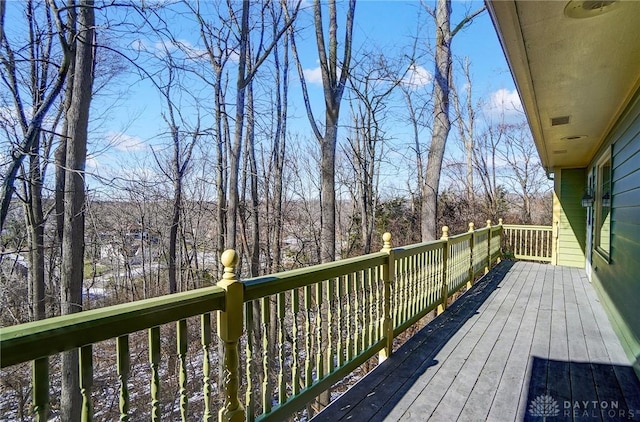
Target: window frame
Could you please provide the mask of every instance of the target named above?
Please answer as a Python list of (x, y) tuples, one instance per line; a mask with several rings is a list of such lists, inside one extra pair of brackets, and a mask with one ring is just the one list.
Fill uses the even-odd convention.
[[(613, 197), (612, 192), (612, 173), (613, 175), (611, 147), (609, 147), (601, 156), (597, 161), (595, 165), (596, 177), (595, 184), (594, 207), (595, 212), (594, 221), (595, 226), (594, 249), (602, 259), (609, 263), (611, 250), (611, 218)], [(603, 205), (603, 196), (608, 192), (610, 197), (608, 206)], [(605, 246), (603, 248), (603, 227), (607, 237)]]

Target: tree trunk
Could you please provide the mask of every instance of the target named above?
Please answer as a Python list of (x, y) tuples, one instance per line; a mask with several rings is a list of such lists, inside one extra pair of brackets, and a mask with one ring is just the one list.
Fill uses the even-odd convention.
[[(173, 294), (178, 291), (177, 274), (177, 255), (178, 233), (180, 222), (180, 215), (182, 196), (182, 177), (179, 173), (175, 175), (174, 186), (174, 194), (172, 212), (172, 216), (169, 237), (168, 277), (169, 285), (169, 293)], [(180, 166), (180, 163), (175, 162), (176, 168)]]
[(25, 214), (27, 219), (27, 225), (29, 232), (29, 267), (29, 272), (31, 296), (30, 298), (31, 308), (31, 320), (38, 320), (46, 318), (45, 303), (45, 283), (44, 226), (45, 222), (42, 203), (42, 176), (40, 167), (39, 146), (40, 140), (35, 143), (33, 153), (30, 158), (29, 181), (29, 192), (28, 201)]
[[(94, 15), (93, 0), (81, 0), (78, 9), (78, 29), (76, 45), (75, 72), (71, 101), (67, 117), (69, 138), (67, 143), (64, 203), (65, 201), (61, 270), (61, 315), (82, 311), (82, 292), (84, 249), (84, 215), (85, 193), (84, 174), (86, 159), (89, 113), (92, 93), (94, 54)], [(61, 410), (62, 420), (75, 421), (80, 419), (81, 401), (79, 386), (78, 355), (76, 350), (62, 354), (62, 377)]]
[(335, 211), (336, 207), (335, 186), (335, 158), (338, 126), (337, 128), (337, 119), (330, 116), (331, 113), (327, 110), (325, 138), (321, 140), (320, 146), (321, 148), (321, 161), (320, 165), (321, 175), (321, 235), (320, 239), (321, 243), (321, 263), (330, 262), (335, 260), (336, 256), (335, 242), (336, 236), (335, 232), (336, 226)]
[(434, 87), (433, 100), (434, 98), (433, 127), (432, 138), (427, 160), (424, 184), (422, 188), (421, 234), (423, 241), (435, 240), (437, 234), (437, 200), (442, 163), (447, 139), (451, 124), (449, 114), (449, 86), (451, 62), (451, 54), (450, 47), (451, 37), (450, 22), (451, 0), (438, 0), (436, 10), (436, 45)]
[(247, 145), (249, 165), (251, 204), (251, 213), (252, 243), (250, 246), (250, 260), (251, 276), (254, 277), (260, 275), (260, 221), (259, 217), (260, 213), (259, 205), (258, 178), (258, 174), (255, 149), (255, 121), (254, 108), (253, 85), (250, 81), (248, 86), (247, 93), (248, 108), (247, 113)]

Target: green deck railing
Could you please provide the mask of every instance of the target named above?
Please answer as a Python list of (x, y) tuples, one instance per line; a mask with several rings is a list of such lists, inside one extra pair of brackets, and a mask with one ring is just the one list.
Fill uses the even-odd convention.
[(541, 226), (503, 225), (504, 233), (502, 237), (502, 245), (503, 251), (506, 256), (512, 256), (516, 259), (537, 261), (544, 262), (551, 262), (553, 252), (554, 242), (552, 230), (552, 226)]
[[(433, 309), (444, 312), (452, 295), (486, 272), (501, 258), (502, 223), (492, 227), (489, 221), (486, 227), (477, 230), (470, 224), (469, 232), (450, 237), (446, 226), (440, 240), (393, 249), (390, 234), (383, 235), (384, 248), (377, 253), (241, 281), (236, 277), (237, 254), (230, 249), (223, 254), (224, 276), (217, 286), (4, 328), (0, 332), (1, 368), (31, 361), (33, 390), (31, 401), (36, 420), (45, 421), (50, 414), (51, 358), (62, 352), (79, 349), (80, 384), (83, 401), (83, 420), (92, 420), (94, 398), (95, 354), (111, 356), (118, 383), (120, 420), (130, 420), (132, 388), (136, 395), (147, 394), (148, 409), (136, 416), (162, 421), (167, 407), (163, 402), (161, 376), (168, 371), (168, 353), (175, 353), (177, 405), (182, 420), (190, 420), (189, 406), (197, 406), (203, 420), (214, 420), (216, 407), (219, 421), (252, 420), (279, 420), (296, 412), (359, 366), (377, 355), (381, 361), (392, 354), (394, 338)], [(146, 389), (132, 383), (132, 356), (148, 355), (146, 374), (149, 384)], [(175, 348), (168, 346), (160, 330), (175, 329)], [(213, 372), (218, 368), (224, 369), (224, 377), (215, 384)], [(199, 328), (199, 341), (188, 341), (197, 324)], [(193, 366), (200, 368), (197, 382), (193, 382)], [(217, 321), (218, 337), (212, 336), (211, 327)], [(129, 337), (137, 335), (135, 344)]]

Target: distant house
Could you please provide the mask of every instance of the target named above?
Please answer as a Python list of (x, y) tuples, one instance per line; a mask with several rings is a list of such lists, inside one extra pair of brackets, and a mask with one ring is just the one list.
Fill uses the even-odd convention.
[(159, 238), (146, 232), (132, 231), (121, 236), (111, 235), (105, 235), (101, 236), (102, 240), (100, 247), (100, 260), (110, 262), (117, 262), (122, 265), (126, 264), (131, 265), (138, 265), (142, 264), (143, 250), (147, 260), (157, 258), (159, 251), (158, 245), (159, 243)]
[(487, 2), (488, 7), (515, 80), (543, 165), (554, 180), (554, 234), (557, 240), (552, 260), (554, 264), (583, 267), (594, 285), (636, 371), (640, 376), (640, 33), (640, 1), (558, 1), (540, 2), (507, 0)]

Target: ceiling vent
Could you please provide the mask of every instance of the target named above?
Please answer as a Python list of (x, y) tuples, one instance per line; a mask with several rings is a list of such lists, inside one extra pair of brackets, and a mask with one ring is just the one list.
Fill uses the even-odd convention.
[(573, 136), (568, 136), (561, 138), (561, 140), (566, 141), (574, 141), (583, 139), (587, 138), (587, 135), (571, 135)]
[(567, 17), (580, 19), (583, 18), (587, 18), (601, 15), (615, 9), (619, 4), (620, 2), (616, 0), (570, 0), (565, 7), (564, 12)]
[(551, 118), (551, 126), (556, 126), (565, 125), (569, 123), (570, 121), (570, 116), (558, 116), (560, 117), (555, 117)]

